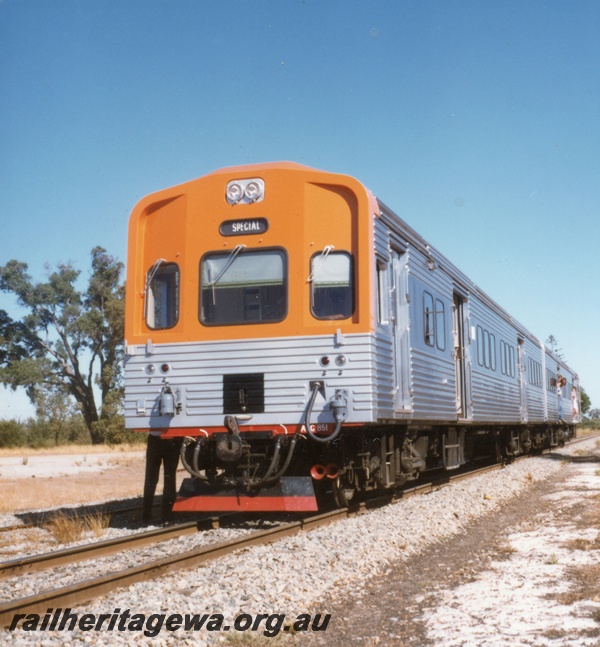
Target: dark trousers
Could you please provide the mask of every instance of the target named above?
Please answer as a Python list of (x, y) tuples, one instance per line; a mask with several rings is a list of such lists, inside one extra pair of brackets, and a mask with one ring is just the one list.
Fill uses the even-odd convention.
[(154, 495), (159, 478), (161, 464), (163, 465), (164, 481), (162, 504), (162, 513), (163, 519), (168, 519), (171, 514), (171, 509), (176, 497), (176, 472), (179, 460), (181, 442), (181, 438), (160, 439), (162, 437), (149, 434), (147, 443), (143, 506), (143, 520), (150, 520)]

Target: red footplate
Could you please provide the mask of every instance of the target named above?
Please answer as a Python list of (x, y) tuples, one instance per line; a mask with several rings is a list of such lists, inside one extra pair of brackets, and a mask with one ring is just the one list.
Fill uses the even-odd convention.
[(228, 511), (269, 512), (285, 511), (290, 512), (299, 512), (318, 511), (311, 477), (284, 477), (274, 486), (263, 488), (255, 495), (249, 495), (232, 488), (220, 490), (216, 490), (208, 485), (192, 478), (185, 479), (182, 484), (176, 500), (172, 508), (174, 512), (224, 512)]

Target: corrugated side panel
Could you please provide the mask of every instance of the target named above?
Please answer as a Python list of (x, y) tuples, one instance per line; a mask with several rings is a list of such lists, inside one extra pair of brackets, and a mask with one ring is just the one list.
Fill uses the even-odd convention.
[(438, 356), (425, 352), (419, 348), (412, 348), (412, 372), (413, 412), (412, 419), (437, 420), (443, 420), (448, 421), (456, 419), (455, 374), (453, 362), (449, 362), (447, 358)]
[(530, 373), (530, 367), (529, 358), (534, 359), (541, 367), (543, 361), (541, 348), (538, 342), (534, 342), (529, 339), (525, 339), (525, 351), (526, 355), (525, 364), (527, 369), (526, 373), (527, 385), (527, 414), (528, 422), (532, 423), (539, 422), (544, 422), (545, 418), (544, 398), (545, 398), (545, 373), (542, 369), (542, 387), (532, 384), (532, 377)]
[(373, 349), (375, 400), (376, 414), (376, 418), (381, 419), (392, 419), (394, 416), (394, 390), (395, 386), (394, 359), (394, 350), (392, 338), (387, 334), (380, 332), (374, 340)]
[[(471, 339), (473, 420), (485, 422), (521, 422), (521, 399), (518, 379), (517, 360), (517, 332), (506, 321), (495, 313), (475, 296), (471, 296), (469, 303), (470, 309), (470, 326), (476, 330), (479, 324), (495, 336), (496, 356), (496, 371), (479, 366), (477, 350), (478, 339)], [(500, 340), (510, 344), (515, 350), (515, 377), (506, 376), (501, 373)]]
[[(566, 422), (573, 422), (573, 413), (571, 397), (571, 388), (578, 379), (577, 374), (570, 369), (560, 360), (549, 353), (547, 349), (545, 351), (545, 367), (551, 372), (554, 377), (559, 373), (567, 379), (567, 385), (561, 389), (562, 395), (562, 419)], [(544, 370), (544, 386), (547, 399), (548, 420), (553, 421), (557, 421), (561, 417), (559, 411), (559, 399), (556, 391), (556, 387), (549, 389), (548, 376)]]
[[(413, 413), (412, 419), (456, 421), (457, 414), (456, 393), (456, 371), (453, 357), (452, 314), (452, 282), (447, 273), (439, 269), (433, 271), (428, 269), (427, 258), (422, 252), (411, 248), (409, 258), (409, 290), (411, 317), (410, 340), (411, 366), (411, 386)], [(425, 291), (444, 303), (445, 313), (445, 349), (441, 350), (427, 345), (424, 338), (423, 295)]]
[[(342, 345), (336, 345), (334, 335), (325, 336), (263, 339), (154, 345), (151, 354), (146, 354), (146, 345), (134, 347), (135, 353), (127, 356), (125, 366), (125, 415), (128, 428), (199, 427), (221, 426), (223, 422), (223, 374), (264, 373), (265, 395), (265, 412), (253, 415), (251, 424), (262, 425), (302, 423), (309, 396), (309, 381), (320, 380), (325, 382), (326, 397), (317, 397), (312, 422), (330, 422), (334, 419), (327, 405), (336, 388), (347, 389), (350, 402), (348, 422), (371, 422), (374, 414), (373, 381), (373, 337), (367, 335), (343, 335)], [(159, 397), (166, 377), (173, 389), (179, 389), (184, 409), (177, 416), (157, 416)], [(321, 356), (329, 356), (332, 362), (326, 370), (318, 364)], [(337, 366), (334, 359), (339, 355), (345, 355), (348, 361), (342, 369)], [(160, 366), (167, 362), (171, 368), (166, 376), (160, 374)], [(149, 377), (145, 369), (150, 363), (156, 366), (156, 373)]]
[[(377, 419), (391, 419), (394, 415), (394, 401), (395, 377), (396, 373), (394, 367), (395, 353), (392, 326), (391, 322), (378, 323), (373, 345), (374, 379), (376, 415)], [(391, 258), (390, 231), (381, 218), (377, 217), (375, 221), (374, 233), (376, 254), (379, 258), (387, 263), (391, 270)], [(393, 310), (392, 296), (389, 292), (383, 295), (378, 294), (378, 299), (383, 298), (387, 300), (387, 307)]]
[[(376, 366), (377, 406), (379, 418), (421, 420), (426, 421), (437, 420), (450, 421), (456, 419), (456, 376), (453, 356), (452, 325), (452, 281), (446, 272), (440, 270), (432, 271), (428, 269), (428, 257), (417, 247), (413, 246), (414, 236), (412, 230), (401, 227), (399, 222), (388, 219), (376, 220), (375, 235), (376, 251), (384, 258), (389, 258), (390, 238), (389, 226), (394, 226), (394, 235), (404, 250), (404, 256), (408, 269), (408, 289), (410, 325), (408, 330), (409, 342), (402, 345), (401, 361), (404, 367), (398, 367), (398, 373), (409, 377), (409, 402), (405, 402), (404, 412), (394, 411), (394, 392), (396, 375), (394, 371), (394, 343), (391, 333), (391, 325), (378, 327), (375, 352)], [(445, 327), (446, 345), (443, 351), (425, 345), (422, 321), (422, 306), (423, 290), (429, 291), (434, 297), (443, 301), (446, 313)], [(402, 279), (398, 276), (396, 299), (404, 299)]]

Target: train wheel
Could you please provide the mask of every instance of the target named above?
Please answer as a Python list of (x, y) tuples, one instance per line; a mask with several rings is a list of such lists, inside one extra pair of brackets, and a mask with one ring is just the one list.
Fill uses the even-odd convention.
[(332, 483), (332, 487), (335, 501), (340, 507), (345, 508), (349, 507), (350, 504), (356, 493), (356, 488), (352, 485), (348, 484), (342, 476), (338, 476)]

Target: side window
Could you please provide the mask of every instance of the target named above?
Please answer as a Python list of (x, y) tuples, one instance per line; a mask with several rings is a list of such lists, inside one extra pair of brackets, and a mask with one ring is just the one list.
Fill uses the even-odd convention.
[(147, 276), (148, 286), (146, 292), (146, 322), (149, 328), (156, 330), (172, 328), (176, 325), (179, 317), (179, 267), (173, 263), (167, 263), (152, 267)]
[(483, 367), (484, 365), (484, 345), (483, 332), (482, 327), (478, 325), (477, 328), (477, 360), (479, 365)]
[(388, 266), (385, 262), (378, 260), (376, 265), (377, 273), (377, 287), (378, 309), (378, 320), (380, 324), (384, 325), (389, 323), (389, 305), (390, 294), (388, 270)]
[(423, 310), (424, 332), (424, 339), (426, 344), (430, 346), (434, 346), (434, 300), (432, 295), (425, 291), (423, 294)]
[(445, 313), (445, 308), (444, 303), (439, 299), (435, 299), (435, 312), (436, 346), (440, 351), (444, 351), (446, 347), (446, 336)]
[[(515, 348), (501, 340), (500, 343), (501, 367), (501, 373), (509, 377), (516, 377), (515, 350)], [(493, 360), (495, 364), (495, 357)]]
[(540, 363), (533, 359), (529, 357), (529, 383), (535, 387), (542, 388), (542, 367)]
[[(480, 366), (495, 372), (497, 367), (496, 339), (494, 334), (485, 329), (481, 325), (477, 325), (477, 361)], [(501, 372), (505, 375), (506, 365), (506, 360), (505, 351), (507, 347), (501, 339), (500, 345), (501, 363)]]
[(354, 284), (352, 256), (344, 252), (332, 252), (328, 254), (324, 252), (311, 257), (311, 307), (313, 315), (318, 319), (347, 319), (354, 313)]
[(483, 361), (485, 368), (490, 368), (490, 335), (488, 330), (484, 330), (483, 335)]

